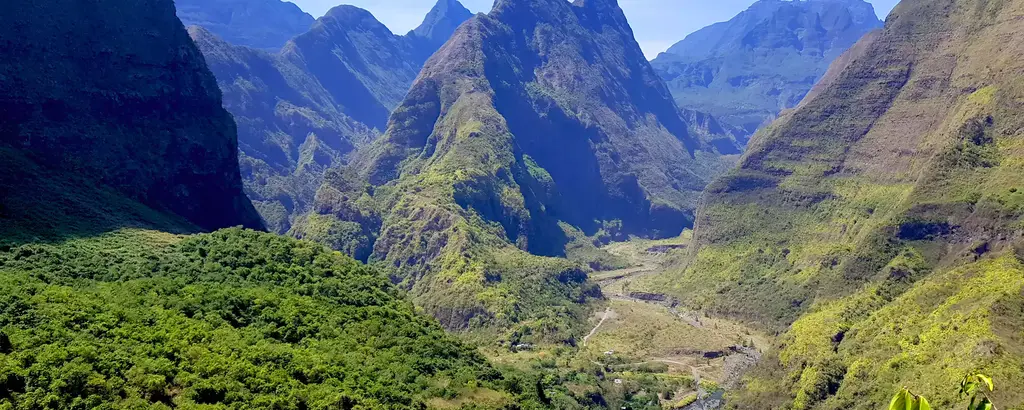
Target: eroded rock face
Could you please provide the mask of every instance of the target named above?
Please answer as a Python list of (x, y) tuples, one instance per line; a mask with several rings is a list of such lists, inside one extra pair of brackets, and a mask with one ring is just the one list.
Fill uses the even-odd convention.
[(718, 23), (691, 34), (654, 60), (652, 64), (668, 85), (680, 107), (709, 113), (723, 122), (741, 130), (739, 140), (743, 145), (758, 127), (773, 119), (784, 109), (794, 107), (826, 71), (832, 61), (855, 43), (866, 33), (881, 26), (871, 4), (861, 0), (819, 0), (801, 1), (761, 0), (729, 21)]
[[(255, 228), (263, 226), (243, 192), (238, 167), (236, 131), (231, 116), (222, 108), (220, 92), (203, 59), (174, 13), (174, 4), (169, 0), (140, 2), (117, 0), (85, 2), (59, 0), (42, 2), (8, 1), (0, 5), (0, 108), (4, 118), (0, 138), (5, 154), (24, 158), (43, 169), (40, 174), (79, 177), (77, 185), (101, 186), (158, 210), (172, 213), (205, 230), (240, 225)], [(36, 189), (17, 185), (44, 175), (23, 178), (7, 175), (5, 190)], [(68, 207), (79, 206), (88, 198), (68, 199)], [(14, 172), (29, 172), (27, 167)]]

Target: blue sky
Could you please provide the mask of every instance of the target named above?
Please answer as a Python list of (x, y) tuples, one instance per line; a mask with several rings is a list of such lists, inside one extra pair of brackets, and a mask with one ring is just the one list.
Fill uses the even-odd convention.
[[(752, 4), (754, 0), (619, 0), (620, 5), (629, 19), (637, 40), (650, 59), (690, 33), (713, 23), (727, 20)], [(322, 15), (330, 8), (339, 4), (350, 4), (369, 10), (395, 33), (403, 34), (418, 25), (437, 0), (290, 0), (317, 18)], [(459, 0), (473, 12), (486, 12), (490, 10), (493, 0)], [(875, 7), (877, 13), (884, 18), (899, 0), (869, 0)]]

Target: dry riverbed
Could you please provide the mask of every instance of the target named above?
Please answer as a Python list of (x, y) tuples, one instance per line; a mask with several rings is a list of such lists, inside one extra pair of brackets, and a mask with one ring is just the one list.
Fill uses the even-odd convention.
[[(591, 278), (601, 286), (607, 301), (604, 309), (598, 309), (590, 320), (594, 327), (581, 347), (580, 354), (593, 361), (612, 368), (642, 367), (666, 374), (689, 375), (709, 386), (731, 388), (737, 383), (744, 372), (760, 358), (760, 352), (769, 345), (768, 337), (739, 323), (683, 310), (671, 298), (654, 292), (637, 290), (633, 285), (637, 280), (654, 278), (686, 255), (690, 240), (688, 233), (679, 238), (659, 241), (638, 240), (608, 245), (604, 250), (633, 262), (631, 267), (608, 272), (595, 272)], [(678, 392), (683, 395), (691, 395), (699, 393), (695, 390)]]

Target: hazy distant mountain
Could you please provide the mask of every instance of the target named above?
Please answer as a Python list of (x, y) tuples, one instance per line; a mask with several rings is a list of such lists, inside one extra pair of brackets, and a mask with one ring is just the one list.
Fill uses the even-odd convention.
[(238, 124), (243, 173), (247, 190), (272, 231), (283, 233), (289, 229), (293, 215), (307, 210), (326, 170), (344, 163), (346, 155), (384, 131), (391, 111), (400, 103), (425, 62), (459, 24), (472, 15), (456, 1), (442, 0), (434, 8), (421, 27), (405, 36), (397, 36), (365, 10), (350, 6), (337, 6), (321, 18), (306, 32), (289, 41), (277, 54), (231, 44), (202, 28), (190, 28), (193, 37), (205, 56), (223, 91), (225, 107), (233, 114)]
[(35, 2), (15, 1), (0, 4), (4, 24), (0, 24), (0, 117), (0, 242), (24, 236), (36, 238), (91, 235), (126, 227), (156, 227), (177, 231), (206, 230), (238, 225), (260, 228), (260, 220), (243, 192), (239, 174), (235, 125), (222, 106), (220, 92), (203, 59), (174, 14), (172, 1), (161, 0), (149, 5), (109, 1), (86, 3), (56, 0)]
[(178, 16), (186, 26), (198, 25), (203, 27), (232, 44), (268, 50), (275, 50), (280, 48), (291, 38), (308, 30), (314, 22), (314, 18), (292, 3), (279, 0), (175, 0)]
[(863, 0), (806, 0), (802, 1), (760, 0), (731, 20), (712, 25), (691, 34), (651, 62), (660, 76), (664, 78), (680, 107), (712, 114), (724, 123), (743, 128), (748, 136), (761, 125), (775, 117), (781, 110), (795, 106), (826, 71), (830, 63), (866, 33), (881, 26), (871, 4)]
[(411, 288), (416, 300), (449, 327), (515, 322), (560, 309), (574, 309), (572, 301), (584, 301), (591, 291), (579, 266), (564, 260), (539, 256), (565, 256), (566, 246), (574, 237), (604, 233), (607, 237), (677, 235), (690, 224), (702, 188), (728, 165), (701, 136), (689, 134), (688, 125), (665, 87), (643, 55), (616, 0), (498, 0), (490, 14), (471, 18), (428, 62), (405, 99), (392, 115), (385, 135), (365, 150), (348, 171), (332, 173), (317, 195), (315, 211), (295, 232), (378, 262)]

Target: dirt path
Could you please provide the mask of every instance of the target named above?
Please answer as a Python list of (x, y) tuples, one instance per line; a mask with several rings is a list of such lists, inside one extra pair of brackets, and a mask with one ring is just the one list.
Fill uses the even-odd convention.
[[(661, 274), (674, 263), (667, 253), (652, 250), (647, 243), (631, 244), (620, 243), (620, 246), (609, 246), (606, 250), (629, 261), (633, 266), (627, 268), (592, 274), (591, 279), (600, 286), (606, 298), (615, 301), (656, 306), (689, 325), (717, 335), (721, 326), (722, 331), (730, 332), (737, 327), (727, 320), (706, 317), (699, 313), (679, 308), (675, 300), (666, 295), (642, 292), (631, 292), (630, 286), (632, 280), (644, 276)], [(696, 361), (666, 356), (638, 357), (645, 360), (627, 365), (639, 365), (655, 363), (664, 363), (691, 373), (697, 385), (695, 389), (699, 399), (695, 406), (687, 409), (703, 409), (714, 408), (721, 403), (711, 405), (720, 399), (704, 389), (701, 383), (702, 379), (710, 378), (727, 388), (733, 387), (747, 369), (760, 359), (759, 349), (733, 346), (723, 351), (725, 355), (725, 362), (714, 366), (701, 364), (699, 356)], [(584, 347), (596, 336), (600, 337), (599, 331), (608, 319), (618, 316), (610, 305), (605, 311), (600, 321), (583, 340)], [(604, 365), (595, 360), (593, 364)]]
[(611, 307), (607, 307), (601, 319), (597, 325), (590, 331), (590, 333), (583, 338), (583, 346), (586, 346), (589, 339), (596, 334), (599, 329), (605, 322), (613, 313)]

